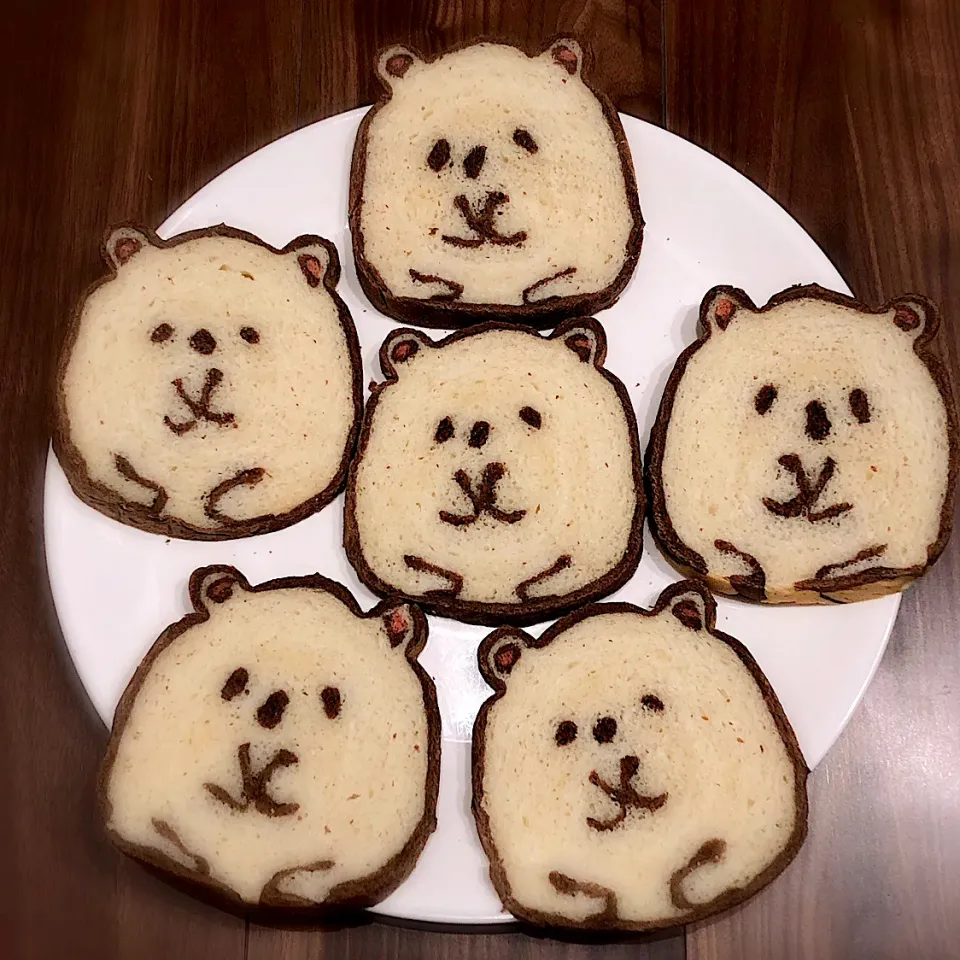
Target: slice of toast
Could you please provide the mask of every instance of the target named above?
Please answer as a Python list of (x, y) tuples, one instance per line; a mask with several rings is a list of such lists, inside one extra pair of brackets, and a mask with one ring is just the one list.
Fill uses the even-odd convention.
[(654, 533), (667, 556), (685, 573), (704, 578), (712, 589), (759, 602), (809, 604), (867, 599), (899, 591), (925, 572), (940, 555), (950, 534), (960, 453), (953, 393), (946, 370), (932, 352), (940, 318), (933, 303), (910, 293), (873, 310), (848, 297), (814, 286), (785, 289), (759, 310), (742, 290), (717, 286), (702, 300), (699, 338), (681, 354), (668, 381), (652, 433), (647, 458)]
[(301, 236), (279, 251), (250, 235), (224, 226), (190, 232), (166, 242), (142, 227), (120, 226), (106, 234), (103, 253), (111, 272), (84, 295), (69, 327), (58, 369), (54, 449), (75, 493), (90, 506), (119, 521), (166, 536), (205, 540), (238, 538), (284, 528), (323, 508), (342, 489), (362, 414), (361, 366), (357, 334), (346, 306), (335, 291), (340, 269), (335, 245), (319, 237)]
[(436, 822), (440, 753), (440, 722), (434, 685), (416, 659), (427, 641), (427, 620), (414, 606), (387, 600), (364, 615), (345, 587), (318, 575), (288, 578), (253, 586), (232, 566), (212, 566), (196, 570), (189, 580), (193, 612), (163, 632), (139, 666), (117, 708), (99, 783), (100, 806), (110, 837), (121, 850), (227, 906), (309, 912), (372, 905), (387, 896), (411, 872)]
[(807, 831), (806, 767), (793, 732), (774, 693), (756, 662), (739, 642), (715, 629), (716, 603), (702, 584), (688, 580), (666, 588), (651, 611), (623, 603), (592, 604), (555, 623), (537, 640), (514, 628), (500, 628), (481, 642), (479, 668), (496, 693), (479, 710), (473, 733), (473, 809), (481, 842), (490, 861), (490, 877), (506, 909), (522, 920), (540, 925), (613, 931), (642, 931), (694, 922), (747, 899), (781, 872), (798, 852)]
[(511, 320), (540, 328), (553, 327), (563, 319), (591, 314), (614, 303), (632, 274), (640, 253), (643, 226), (629, 146), (615, 108), (584, 79), (588, 57), (577, 41), (563, 37), (533, 55), (512, 45), (485, 40), (469, 43), (429, 59), (404, 46), (389, 47), (378, 57), (377, 72), (385, 93), (362, 121), (355, 146), (350, 185), (350, 224), (358, 276), (365, 292), (378, 311), (413, 324), (432, 327), (461, 327), (483, 319)]
[(589, 319), (565, 322), (547, 338), (526, 327), (490, 321), (435, 342), (416, 330), (398, 329), (381, 346), (381, 364), (386, 380), (372, 389), (356, 458), (351, 465), (345, 507), (344, 541), (347, 554), (363, 583), (381, 595), (401, 595), (438, 614), (484, 624), (537, 622), (619, 589), (635, 571), (641, 555), (644, 501), (640, 450), (634, 414), (624, 385), (604, 367), (607, 339), (600, 323)]

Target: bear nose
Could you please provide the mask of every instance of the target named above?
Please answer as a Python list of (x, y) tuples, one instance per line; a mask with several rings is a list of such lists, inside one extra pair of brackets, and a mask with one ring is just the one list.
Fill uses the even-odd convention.
[(468, 153), (463, 162), (464, 171), (467, 177), (471, 179), (476, 179), (479, 175), (485, 161), (486, 147), (483, 145), (477, 145)]
[(600, 719), (596, 722), (593, 728), (593, 737), (597, 742), (602, 744), (611, 742), (616, 734), (617, 728), (617, 724), (615, 719), (608, 716)]
[(490, 429), (489, 423), (481, 420), (474, 423), (470, 433), (469, 444), (470, 448), (482, 448), (488, 440)]
[(830, 433), (832, 426), (822, 402), (818, 399), (809, 402), (806, 407), (806, 433), (812, 439), (818, 441), (824, 440)]
[(289, 702), (289, 695), (284, 690), (278, 690), (271, 693), (258, 708), (256, 712), (256, 720), (261, 727), (272, 730), (281, 722), (285, 710)]
[(216, 348), (216, 341), (213, 335), (206, 328), (201, 328), (191, 335), (188, 341), (192, 349), (203, 355), (209, 355), (213, 353)]

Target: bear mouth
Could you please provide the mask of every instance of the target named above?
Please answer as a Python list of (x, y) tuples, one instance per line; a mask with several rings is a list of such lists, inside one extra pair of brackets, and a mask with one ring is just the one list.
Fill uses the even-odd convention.
[(211, 403), (214, 392), (223, 380), (223, 372), (215, 367), (207, 371), (198, 399), (193, 398), (184, 387), (182, 377), (171, 381), (178, 397), (191, 413), (191, 418), (183, 421), (176, 421), (167, 414), (164, 418), (164, 424), (176, 435), (182, 435), (194, 429), (200, 421), (210, 422), (222, 426), (232, 425), (235, 421), (234, 413), (211, 410)]
[(662, 808), (668, 800), (667, 792), (654, 796), (642, 794), (631, 784), (640, 769), (640, 761), (638, 757), (631, 755), (621, 758), (619, 766), (620, 770), (619, 784), (615, 786), (604, 780), (594, 769), (587, 778), (591, 784), (597, 787), (612, 801), (619, 806), (619, 811), (614, 817), (604, 820), (588, 817), (587, 824), (596, 831), (603, 832), (613, 830), (625, 821), (629, 811), (654, 812)]
[(291, 815), (299, 809), (299, 803), (282, 803), (269, 796), (268, 789), (270, 780), (278, 770), (297, 764), (300, 760), (292, 751), (285, 749), (278, 749), (268, 762), (258, 771), (254, 771), (250, 757), (251, 744), (247, 742), (239, 746), (237, 754), (241, 777), (241, 794), (240, 799), (235, 798), (230, 792), (218, 784), (207, 782), (203, 784), (206, 791), (218, 801), (233, 810), (244, 811), (252, 806), (258, 813), (270, 817), (279, 817)]
[(443, 242), (459, 248), (478, 248), (488, 243), (498, 246), (521, 246), (527, 238), (527, 231), (519, 231), (510, 235), (501, 234), (497, 229), (495, 223), (498, 208), (509, 202), (509, 196), (501, 191), (488, 191), (484, 199), (476, 210), (465, 195), (460, 193), (454, 200), (455, 207), (474, 236), (466, 237), (451, 235), (442, 235)]
[(796, 496), (786, 501), (778, 501), (765, 496), (762, 501), (766, 509), (777, 516), (787, 519), (804, 517), (811, 523), (816, 523), (837, 518), (853, 509), (853, 505), (847, 502), (835, 503), (823, 509), (815, 509), (836, 470), (836, 463), (833, 458), (828, 456), (823, 463), (815, 480), (806, 472), (799, 454), (785, 454), (778, 459), (778, 463), (793, 476), (798, 491)]
[(501, 510), (497, 504), (497, 485), (507, 472), (504, 463), (492, 462), (484, 467), (479, 484), (475, 487), (471, 479), (464, 469), (458, 469), (454, 475), (454, 479), (471, 504), (472, 512), (467, 514), (458, 514), (443, 510), (439, 510), (439, 517), (442, 522), (455, 526), (465, 526), (473, 524), (483, 515), (505, 524), (513, 524), (519, 521), (525, 516), (527, 511), (523, 509), (511, 511)]

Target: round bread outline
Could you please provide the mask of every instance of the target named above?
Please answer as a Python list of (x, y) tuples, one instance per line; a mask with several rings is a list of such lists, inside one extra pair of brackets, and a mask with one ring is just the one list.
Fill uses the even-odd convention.
[[(81, 296), (70, 318), (58, 361), (52, 442), (54, 451), (75, 494), (87, 505), (116, 521), (152, 533), (181, 539), (205, 541), (232, 540), (280, 530), (299, 522), (328, 505), (343, 489), (359, 431), (363, 410), (362, 387), (362, 362), (358, 335), (348, 308), (336, 290), (342, 269), (335, 243), (316, 235), (299, 235), (279, 250), (249, 232), (223, 224), (182, 233), (165, 241), (152, 230), (131, 222), (122, 222), (105, 231), (101, 244), (101, 255), (109, 272), (91, 284)], [(89, 297), (101, 287), (115, 279), (119, 271), (108, 249), (110, 239), (125, 229), (141, 235), (154, 247), (165, 250), (193, 240), (215, 237), (237, 239), (257, 246), (281, 257), (304, 248), (322, 245), (329, 259), (321, 284), (334, 303), (351, 362), (353, 418), (339, 467), (326, 488), (285, 513), (229, 522), (221, 527), (199, 528), (176, 517), (158, 517), (152, 507), (127, 500), (118, 492), (91, 478), (83, 456), (72, 441), (64, 387), (65, 376), (80, 329), (83, 311)], [(316, 280), (306, 277), (306, 268), (302, 267), (308, 285), (317, 286)]]
[(349, 222), (357, 275), (364, 293), (378, 311), (402, 322), (433, 329), (457, 329), (489, 319), (520, 323), (540, 330), (552, 328), (564, 319), (587, 316), (611, 306), (617, 301), (634, 272), (641, 252), (645, 222), (642, 215), (630, 147), (617, 111), (610, 99), (590, 82), (594, 59), (590, 45), (572, 35), (557, 35), (539, 47), (525, 46), (497, 36), (483, 36), (453, 45), (432, 56), (424, 56), (415, 47), (391, 45), (379, 51), (375, 62), (379, 64), (387, 53), (394, 50), (430, 64), (447, 54), (484, 43), (513, 47), (529, 57), (539, 56), (555, 47), (561, 48), (565, 41), (572, 41), (582, 52), (580, 68), (581, 80), (599, 102), (616, 144), (624, 179), (627, 199), (633, 223), (622, 268), (613, 282), (600, 291), (564, 297), (553, 297), (523, 305), (468, 303), (394, 296), (375, 266), (367, 261), (360, 223), (369, 129), (377, 113), (393, 96), (390, 87), (378, 72), (378, 80), (384, 91), (361, 121), (353, 150), (349, 186)]
[[(411, 617), (411, 636), (402, 652), (420, 683), (427, 722), (427, 768), (424, 814), (402, 849), (376, 872), (333, 887), (324, 903), (312, 903), (282, 892), (278, 884), (284, 870), (265, 886), (259, 905), (246, 902), (232, 889), (201, 872), (185, 868), (157, 848), (130, 843), (107, 826), (106, 832), (112, 843), (126, 855), (161, 872), (164, 878), (194, 895), (228, 911), (245, 915), (298, 919), (369, 907), (383, 900), (410, 875), (428, 839), (437, 827), (436, 811), (439, 788), (441, 749), (441, 722), (435, 685), (417, 659), (428, 639), (427, 619), (415, 605), (407, 604)], [(119, 701), (97, 781), (98, 804), (103, 824), (110, 823), (111, 809), (107, 790), (118, 748), (135, 701), (158, 656), (189, 629), (210, 619), (207, 603), (210, 589), (224, 583), (250, 593), (289, 589), (311, 589), (329, 593), (347, 607), (357, 619), (374, 620), (384, 616), (406, 601), (396, 597), (383, 600), (365, 614), (347, 587), (319, 574), (279, 578), (252, 586), (238, 569), (230, 565), (212, 565), (196, 569), (189, 578), (189, 595), (194, 611), (165, 629), (138, 666)]]
[[(402, 597), (429, 613), (486, 626), (498, 626), (505, 623), (526, 626), (572, 611), (582, 604), (608, 595), (621, 587), (633, 576), (640, 562), (643, 544), (643, 523), (646, 512), (642, 457), (635, 413), (624, 383), (603, 365), (606, 358), (606, 334), (601, 324), (593, 318), (565, 320), (546, 337), (529, 326), (492, 320), (456, 331), (436, 341), (417, 329), (399, 328), (387, 336), (380, 348), (380, 364), (385, 380), (371, 384), (370, 396), (366, 405), (356, 456), (350, 466), (345, 498), (344, 529), (344, 547), (347, 557), (362, 583), (381, 597)], [(491, 603), (450, 599), (438, 591), (429, 591), (422, 595), (407, 594), (379, 578), (364, 558), (356, 516), (356, 484), (357, 470), (366, 450), (380, 395), (400, 379), (388, 348), (400, 340), (411, 340), (439, 349), (468, 337), (494, 330), (513, 331), (548, 340), (561, 339), (571, 331), (589, 327), (596, 345), (592, 363), (597, 372), (613, 387), (621, 404), (629, 435), (636, 500), (626, 551), (618, 563), (601, 577), (571, 593), (516, 603)]]
[[(488, 858), (490, 879), (506, 910), (522, 921), (536, 925), (609, 932), (644, 932), (694, 923), (745, 901), (775, 879), (794, 859), (806, 838), (808, 826), (808, 803), (806, 783), (809, 772), (793, 730), (769, 681), (746, 647), (736, 639), (716, 629), (716, 601), (703, 584), (695, 579), (672, 583), (662, 591), (651, 610), (623, 602), (589, 604), (557, 621), (537, 639), (512, 626), (501, 627), (483, 639), (478, 650), (478, 665), (484, 679), (495, 692), (481, 706), (474, 724), (472, 740), (472, 810), (481, 844)], [(697, 905), (682, 917), (642, 923), (622, 920), (616, 913), (616, 899), (608, 889), (594, 891), (589, 895), (606, 899), (603, 910), (581, 922), (556, 914), (551, 914), (527, 908), (513, 897), (505, 869), (494, 842), (484, 804), (484, 780), (487, 719), (491, 709), (506, 694), (507, 684), (491, 667), (490, 654), (505, 641), (516, 643), (520, 649), (542, 649), (561, 637), (569, 628), (594, 616), (625, 613), (650, 618), (658, 616), (679, 597), (694, 591), (702, 598), (705, 616), (700, 628), (729, 647), (752, 676), (773, 719), (795, 771), (794, 792), (797, 817), (793, 832), (779, 855), (745, 887), (729, 889), (708, 903)]]
[[(935, 303), (921, 295), (909, 293), (890, 299), (875, 310), (858, 300), (815, 284), (792, 286), (772, 296), (763, 307), (758, 307), (744, 290), (730, 285), (718, 285), (706, 293), (700, 305), (697, 339), (681, 352), (667, 381), (646, 451), (646, 480), (651, 532), (664, 555), (681, 574), (703, 581), (713, 592), (756, 603), (832, 604), (872, 599), (900, 592), (929, 570), (943, 552), (952, 531), (954, 504), (960, 460), (960, 435), (957, 412), (950, 375), (934, 348), (940, 325), (940, 315)], [(924, 328), (913, 340), (913, 351), (931, 375), (945, 406), (948, 446), (948, 473), (937, 538), (927, 547), (927, 562), (909, 567), (872, 567), (860, 572), (829, 576), (829, 584), (811, 580), (801, 593), (795, 585), (789, 593), (769, 597), (761, 567), (760, 583), (755, 575), (712, 576), (703, 557), (683, 542), (675, 530), (667, 510), (662, 475), (663, 458), (674, 400), (689, 361), (711, 338), (713, 329), (708, 316), (711, 306), (723, 296), (759, 315), (792, 301), (811, 299), (852, 309), (862, 314), (883, 315), (902, 305), (912, 310), (916, 305), (924, 310)]]

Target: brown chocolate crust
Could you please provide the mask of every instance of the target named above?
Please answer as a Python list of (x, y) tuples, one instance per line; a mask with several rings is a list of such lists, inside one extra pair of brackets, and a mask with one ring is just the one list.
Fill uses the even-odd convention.
[[(417, 660), (428, 639), (427, 619), (417, 606), (409, 605), (412, 633), (403, 653), (420, 682), (427, 721), (427, 770), (424, 814), (401, 850), (373, 874), (336, 885), (321, 905), (281, 892), (278, 884), (293, 870), (283, 870), (266, 883), (257, 906), (243, 900), (232, 890), (209, 876), (203, 860), (190, 853), (197, 861), (197, 870), (189, 870), (157, 848), (130, 843), (108, 828), (107, 836), (123, 853), (158, 870), (165, 879), (231, 912), (267, 920), (273, 916), (300, 920), (324, 917), (341, 911), (368, 908), (388, 896), (412, 871), (430, 835), (436, 830), (436, 809), (439, 790), (441, 742), (441, 722), (434, 682)], [(189, 595), (194, 611), (165, 629), (142, 660), (119, 700), (97, 784), (98, 805), (104, 824), (108, 823), (112, 812), (106, 791), (119, 744), (136, 699), (157, 657), (191, 627), (209, 620), (208, 603), (228, 601), (234, 587), (253, 593), (282, 589), (308, 589), (331, 593), (359, 619), (372, 620), (382, 618), (406, 600), (396, 597), (386, 598), (365, 614), (346, 586), (318, 574), (276, 579), (252, 586), (241, 572), (231, 565), (212, 565), (196, 569), (189, 578)], [(296, 869), (322, 869), (321, 862)]]
[[(606, 355), (606, 336), (601, 324), (593, 318), (565, 320), (547, 337), (528, 326), (491, 321), (459, 330), (435, 342), (421, 331), (400, 329), (390, 334), (380, 347), (380, 363), (385, 380), (371, 385), (356, 455), (350, 466), (345, 499), (344, 526), (344, 547), (348, 558), (362, 583), (380, 596), (400, 596), (430, 613), (476, 624), (495, 626), (505, 623), (528, 625), (574, 610), (583, 603), (606, 596), (623, 586), (635, 572), (642, 556), (643, 520), (646, 511), (641, 454), (636, 416), (624, 384), (603, 365)], [(381, 393), (399, 380), (396, 368), (387, 351), (387, 344), (404, 335), (435, 348), (441, 348), (464, 338), (493, 330), (515, 331), (550, 340), (563, 338), (570, 330), (589, 328), (594, 335), (596, 346), (592, 366), (614, 387), (623, 409), (630, 439), (633, 475), (637, 498), (626, 550), (619, 562), (603, 576), (570, 594), (542, 597), (525, 602), (519, 597), (517, 603), (487, 603), (460, 600), (443, 590), (433, 590), (419, 596), (404, 594), (380, 579), (369, 566), (363, 554), (356, 517), (356, 482), (357, 470), (368, 445), (372, 423)], [(413, 569), (426, 569), (422, 558), (413, 558), (421, 563)]]
[(590, 83), (588, 78), (593, 66), (593, 54), (588, 44), (574, 35), (557, 35), (539, 47), (522, 46), (502, 38), (486, 36), (456, 44), (431, 57), (424, 57), (412, 47), (407, 48), (426, 63), (432, 63), (442, 55), (481, 43), (489, 43), (515, 47), (529, 56), (538, 56), (563, 39), (574, 39), (582, 48), (581, 80), (600, 103), (615, 140), (621, 163), (633, 226), (627, 243), (626, 258), (620, 272), (611, 284), (600, 291), (566, 297), (550, 297), (538, 302), (520, 305), (463, 303), (450, 299), (423, 299), (393, 296), (379, 272), (365, 257), (363, 234), (360, 225), (369, 128), (375, 115), (391, 98), (391, 89), (383, 81), (384, 92), (361, 121), (353, 152), (350, 177), (349, 222), (357, 275), (364, 293), (378, 311), (403, 322), (429, 328), (456, 329), (488, 319), (521, 323), (537, 329), (552, 328), (564, 319), (587, 316), (612, 306), (622, 293), (634, 271), (641, 252), (644, 224), (630, 148), (616, 108), (606, 96)]
[[(472, 744), (472, 808), (481, 844), (489, 860), (491, 881), (506, 910), (521, 920), (539, 926), (554, 926), (577, 930), (641, 932), (693, 923), (747, 900), (777, 877), (793, 860), (806, 838), (808, 807), (806, 782), (809, 772), (793, 730), (771, 685), (746, 647), (734, 638), (716, 629), (716, 602), (704, 585), (695, 579), (672, 583), (659, 595), (653, 608), (649, 610), (624, 602), (589, 604), (554, 623), (537, 639), (514, 627), (502, 627), (485, 637), (478, 650), (478, 662), (481, 674), (495, 692), (481, 706), (474, 724)], [(490, 829), (489, 819), (483, 807), (486, 731), (489, 712), (506, 691), (506, 681), (491, 670), (488, 656), (504, 637), (511, 637), (520, 648), (543, 649), (577, 623), (594, 616), (625, 613), (654, 618), (672, 604), (674, 599), (688, 592), (696, 592), (703, 600), (706, 621), (701, 628), (731, 648), (753, 677), (773, 718), (795, 772), (794, 794), (797, 819), (793, 832), (780, 854), (747, 886), (726, 891), (710, 902), (699, 906), (680, 917), (638, 923), (620, 919), (607, 896), (602, 911), (580, 922), (555, 914), (529, 909), (514, 898)], [(563, 878), (574, 891), (585, 886), (574, 878)]]
[[(56, 370), (55, 410), (52, 442), (54, 451), (75, 494), (87, 505), (117, 521), (159, 535), (183, 539), (209, 541), (235, 539), (276, 531), (297, 523), (328, 505), (341, 491), (346, 481), (347, 469), (356, 444), (363, 409), (362, 388), (362, 364), (359, 341), (349, 309), (336, 291), (341, 269), (336, 247), (330, 240), (312, 235), (300, 235), (279, 250), (250, 233), (224, 224), (182, 233), (165, 242), (154, 231), (133, 223), (119, 223), (105, 232), (101, 245), (101, 253), (109, 272), (88, 287), (81, 297), (70, 318)], [(334, 477), (325, 489), (286, 513), (259, 517), (227, 524), (219, 528), (199, 528), (174, 517), (160, 518), (152, 507), (128, 501), (115, 491), (91, 478), (84, 460), (71, 438), (63, 384), (68, 364), (79, 332), (82, 313), (87, 300), (100, 287), (116, 278), (118, 272), (107, 250), (107, 243), (113, 232), (123, 228), (136, 230), (158, 248), (167, 249), (192, 240), (210, 237), (226, 237), (254, 244), (280, 256), (311, 246), (323, 246), (327, 252), (329, 261), (322, 284), (336, 305), (340, 324), (346, 340), (352, 368), (353, 421), (340, 465)]]
[[(875, 309), (849, 296), (813, 284), (792, 286), (774, 295), (759, 309), (743, 289), (723, 284), (708, 290), (700, 305), (697, 339), (680, 353), (665, 388), (647, 448), (646, 467), (646, 491), (650, 506), (650, 528), (664, 556), (683, 574), (701, 579), (713, 591), (751, 602), (810, 604), (849, 603), (900, 592), (931, 568), (942, 553), (952, 532), (955, 495), (960, 464), (960, 433), (954, 393), (949, 372), (937, 354), (935, 344), (941, 318), (934, 302), (921, 295), (909, 293), (891, 299)], [(782, 304), (802, 299), (813, 299), (853, 309), (863, 314), (880, 315), (915, 303), (923, 308), (925, 315), (924, 329), (914, 340), (913, 350), (931, 374), (945, 406), (948, 441), (948, 474), (937, 539), (927, 547), (927, 563), (905, 568), (877, 567), (848, 575), (800, 580), (788, 591), (765, 589), (760, 595), (754, 589), (740, 590), (735, 578), (712, 576), (703, 557), (681, 541), (673, 526), (667, 510), (662, 471), (665, 442), (675, 397), (690, 358), (708, 341), (712, 333), (708, 315), (710, 304), (723, 295), (755, 312), (765, 313)]]

